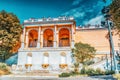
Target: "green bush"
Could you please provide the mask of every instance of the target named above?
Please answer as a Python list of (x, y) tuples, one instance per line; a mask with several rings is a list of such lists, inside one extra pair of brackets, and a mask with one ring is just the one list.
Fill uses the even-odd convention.
[(106, 72), (105, 70), (105, 75), (107, 75), (114, 74), (116, 72), (108, 70)]
[(5, 75), (10, 74), (10, 68), (4, 63), (0, 63), (0, 75)]
[(80, 72), (80, 74), (86, 74), (86, 70), (85, 67), (83, 67)]
[(0, 70), (7, 70), (7, 65), (4, 63), (0, 63)]
[(70, 73), (62, 73), (58, 76), (61, 77), (69, 77), (70, 75)]
[(106, 73), (103, 71), (99, 68), (97, 68), (96, 71), (96, 75), (104, 75)]
[(71, 76), (80, 75), (80, 73), (79, 72), (71, 71), (70, 74)]
[(90, 68), (87, 70), (86, 69), (86, 74), (90, 75), (90, 76), (94, 75), (95, 71), (94, 69)]
[(84, 67), (83, 67), (80, 72), (80, 74), (86, 74), (90, 76), (100, 75), (104, 75), (105, 73), (105, 72), (98, 68), (96, 70), (92, 68), (85, 69)]
[(92, 60), (88, 60), (88, 61), (83, 62), (83, 65), (90, 65), (96, 63)]

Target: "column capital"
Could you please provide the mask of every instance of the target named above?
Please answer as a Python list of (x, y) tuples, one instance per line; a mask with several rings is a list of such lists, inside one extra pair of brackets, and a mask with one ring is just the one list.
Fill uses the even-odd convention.
[(56, 27), (57, 27), (57, 25), (53, 25)]
[(41, 35), (40, 37), (41, 30), (41, 27), (38, 27), (38, 39), (37, 44), (37, 48), (40, 48), (40, 39)]
[(28, 36), (28, 32), (26, 32), (26, 36)]
[(56, 24), (54, 27), (54, 47), (57, 47), (57, 33)]

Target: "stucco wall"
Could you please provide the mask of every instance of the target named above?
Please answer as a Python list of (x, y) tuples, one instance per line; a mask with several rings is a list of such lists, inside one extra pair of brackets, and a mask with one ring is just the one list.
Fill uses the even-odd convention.
[[(80, 41), (84, 43), (87, 43), (94, 47), (96, 47), (94, 48), (98, 51), (109, 51), (109, 40), (105, 38), (107, 37), (105, 37), (108, 32), (107, 29), (76, 29), (75, 39), (75, 43), (79, 42)], [(118, 44), (119, 40), (118, 42), (119, 36), (114, 34), (113, 36), (113, 40), (115, 49), (116, 50), (120, 49), (118, 48)]]

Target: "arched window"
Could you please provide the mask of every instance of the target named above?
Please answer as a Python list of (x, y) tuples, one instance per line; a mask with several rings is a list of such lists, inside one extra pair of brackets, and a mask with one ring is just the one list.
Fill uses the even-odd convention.
[(70, 33), (68, 29), (64, 28), (62, 28), (59, 32), (59, 47), (63, 47), (70, 46)]
[(44, 53), (43, 64), (49, 64), (49, 54), (48, 53)]
[(61, 55), (60, 64), (66, 64), (66, 53), (62, 52)]
[(27, 56), (27, 64), (32, 64), (32, 53), (28, 53)]
[(38, 34), (38, 31), (34, 30), (32, 30), (30, 31), (28, 37), (29, 35), (29, 47), (37, 47)]
[(45, 30), (43, 35), (44, 35), (43, 43), (43, 47), (53, 47), (53, 31), (51, 29), (47, 29)]

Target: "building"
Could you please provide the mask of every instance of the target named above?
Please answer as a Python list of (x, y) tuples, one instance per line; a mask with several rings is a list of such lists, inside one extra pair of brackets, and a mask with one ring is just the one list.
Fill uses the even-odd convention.
[[(85, 43), (87, 43), (94, 47), (95, 47), (96, 51), (97, 49), (96, 53), (95, 58), (99, 59), (99, 60), (107, 58), (106, 57), (106, 53), (107, 54), (109, 58), (110, 56), (110, 50), (109, 39), (105, 36), (107, 36), (108, 32), (107, 28), (97, 27), (91, 27), (87, 28), (77, 28), (76, 30), (75, 39), (75, 43), (80, 42), (78, 41)], [(119, 49), (119, 44), (118, 46), (119, 42), (119, 35), (116, 34), (116, 31), (113, 30), (114, 34), (113, 32), (113, 40), (115, 52), (116, 51), (120, 50)]]
[[(19, 48), (18, 59), (18, 65), (21, 65), (27, 68), (30, 67), (31, 67), (32, 70), (49, 70), (54, 69), (61, 70), (66, 70), (71, 68), (73, 61), (71, 50), (74, 46), (75, 43), (80, 42), (87, 43), (94, 47), (97, 51), (95, 57), (95, 58), (97, 61), (105, 59), (107, 54), (108, 57), (110, 57), (110, 52), (109, 41), (106, 37), (108, 31), (106, 28), (98, 27), (93, 27), (81, 28), (77, 27), (76, 29), (76, 24), (74, 19), (72, 18), (74, 17), (60, 17), (56, 18), (49, 18), (37, 19), (33, 19), (25, 20), (24, 23), (24, 28), (23, 33), (21, 38), (22, 42), (22, 45), (20, 49)], [(118, 41), (119, 43), (119, 36), (117, 35), (113, 35), (113, 38), (115, 50), (119, 50)]]
[(75, 40), (74, 35), (75, 37), (75, 32), (76, 24), (73, 18), (73, 17), (61, 17), (57, 18), (49, 18), (37, 19), (33, 19), (25, 20), (24, 23), (24, 28), (23, 33), (21, 38), (22, 42), (22, 45), (20, 49), (19, 48), (18, 57), (18, 65), (21, 65), (26, 67), (26, 68), (30, 67), (33, 70), (42, 70), (46, 69), (50, 70), (54, 68), (55, 69), (65, 69), (70, 68), (68, 67), (72, 65), (71, 51), (71, 47), (72, 49), (74, 46), (74, 42)]

